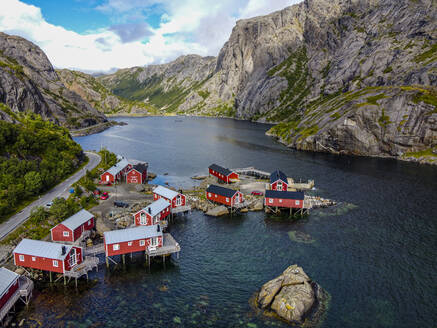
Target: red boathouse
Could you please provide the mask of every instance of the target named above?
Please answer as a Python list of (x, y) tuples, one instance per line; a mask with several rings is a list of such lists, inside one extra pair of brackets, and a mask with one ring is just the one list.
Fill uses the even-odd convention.
[(209, 166), (209, 174), (214, 176), (226, 183), (234, 182), (235, 181), (239, 179), (239, 175), (237, 173), (230, 170), (226, 168), (220, 166), (216, 164), (213, 164)]
[(14, 264), (18, 266), (53, 272), (59, 273), (63, 274), (70, 270), (77, 265), (83, 262), (83, 252), (81, 247), (74, 246), (36, 240), (27, 239), (23, 239), (13, 251), (14, 259)]
[(302, 209), (304, 206), (304, 192), (279, 191), (271, 190), (266, 190), (265, 197), (265, 206), (273, 207), (290, 208)]
[(158, 224), (167, 217), (170, 213), (170, 203), (166, 200), (161, 198), (134, 214), (134, 222), (136, 226), (146, 225), (148, 226)]
[(228, 206), (233, 207), (242, 203), (243, 203), (244, 199), (242, 193), (239, 191), (215, 185), (210, 185), (206, 190), (206, 196), (208, 200)]
[(271, 190), (282, 191), (287, 191), (288, 189), (288, 181), (287, 177), (282, 171), (278, 170), (277, 170), (270, 174), (270, 186)]
[(135, 164), (132, 168), (126, 175), (126, 183), (131, 184), (143, 184), (147, 182), (147, 173), (148, 165), (144, 163), (138, 163), (140, 164)]
[(84, 209), (81, 210), (69, 218), (55, 226), (55, 227), (51, 229), (51, 237), (52, 241), (65, 242), (74, 242), (84, 236), (95, 227), (95, 219), (93, 214)]
[(171, 208), (175, 208), (183, 206), (187, 205), (186, 204), (186, 196), (173, 190), (166, 188), (162, 186), (158, 186), (153, 190), (154, 196), (154, 200), (158, 200), (158, 199), (162, 198), (166, 200), (171, 203)]
[(110, 183), (114, 183), (117, 181), (121, 181), (128, 171), (132, 169), (132, 165), (124, 158), (122, 158), (119, 162), (106, 171), (101, 175), (101, 183), (105, 184)]
[(5, 268), (1, 267), (0, 270), (0, 312), (2, 312), (4, 306), (12, 297), (19, 288), (19, 278), (20, 276), (16, 273), (9, 270)]
[(148, 247), (158, 248), (163, 246), (163, 234), (159, 225), (153, 225), (151, 226), (141, 226), (132, 228), (110, 231), (104, 232), (104, 237), (105, 253), (107, 257), (132, 253), (137, 252), (145, 252)]

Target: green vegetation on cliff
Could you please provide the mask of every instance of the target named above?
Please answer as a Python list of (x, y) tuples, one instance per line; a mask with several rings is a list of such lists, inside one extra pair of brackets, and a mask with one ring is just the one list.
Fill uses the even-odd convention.
[[(23, 204), (49, 189), (64, 179), (76, 170), (84, 159), (81, 147), (72, 140), (67, 130), (50, 122), (42, 120), (40, 116), (33, 114), (16, 114), (15, 118), (21, 123), (17, 124), (0, 121), (0, 221), (13, 212)], [(7, 107), (2, 104), (2, 108)]]

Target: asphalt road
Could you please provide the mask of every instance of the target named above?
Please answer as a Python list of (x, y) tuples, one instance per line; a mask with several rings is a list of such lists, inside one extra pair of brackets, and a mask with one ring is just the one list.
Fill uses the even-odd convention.
[(91, 170), (97, 166), (100, 162), (100, 156), (94, 153), (89, 152), (85, 152), (89, 159), (89, 161), (86, 166), (67, 179), (56, 186), (48, 192), (32, 203), (26, 207), (21, 211), (15, 215), (11, 217), (5, 222), (0, 225), (0, 241), (4, 238), (11, 232), (28, 219), (32, 208), (38, 206), (43, 206), (51, 201), (57, 197), (67, 197), (69, 193), (69, 190), (72, 184), (79, 180), (85, 174), (87, 170)]

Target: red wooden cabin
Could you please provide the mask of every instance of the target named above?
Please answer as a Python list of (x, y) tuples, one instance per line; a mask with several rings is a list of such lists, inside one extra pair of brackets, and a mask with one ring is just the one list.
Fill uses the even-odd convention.
[(171, 209), (170, 204), (166, 199), (160, 198), (148, 206), (142, 209), (134, 214), (134, 222), (136, 226), (145, 225), (153, 225), (158, 224), (167, 217), (170, 213)]
[(5, 305), (12, 297), (19, 288), (19, 278), (20, 276), (16, 273), (9, 270), (5, 268), (1, 267), (0, 270), (0, 313), (1, 313)]
[(304, 193), (300, 192), (282, 191), (266, 190), (265, 197), (265, 203), (264, 201), (265, 206), (275, 207), (290, 208), (296, 208), (300, 209), (303, 208), (304, 202)]
[(153, 225), (151, 226), (141, 226), (132, 228), (110, 231), (104, 232), (104, 237), (105, 253), (107, 257), (112, 256), (132, 253), (137, 252), (145, 252), (148, 247), (162, 247), (163, 243), (163, 234), (159, 225)]
[(271, 190), (283, 191), (287, 191), (288, 189), (288, 181), (287, 177), (282, 171), (278, 170), (277, 170), (270, 174), (270, 186)]
[(166, 188), (162, 186), (158, 186), (153, 190), (154, 196), (154, 200), (158, 200), (158, 199), (162, 198), (166, 200), (171, 203), (171, 208), (174, 208), (187, 205), (186, 204), (186, 196), (173, 190)]
[(206, 190), (206, 196), (208, 200), (228, 206), (232, 207), (243, 202), (244, 200), (242, 193), (239, 191), (215, 185), (210, 185)]
[(144, 163), (138, 163), (140, 164), (135, 164), (129, 172), (127, 172), (126, 177), (126, 183), (131, 184), (142, 184), (147, 182), (147, 173), (148, 165)]
[(74, 246), (36, 240), (27, 239), (23, 239), (13, 251), (14, 259), (14, 264), (18, 266), (59, 273), (64, 273), (70, 270), (77, 265), (83, 262), (83, 252), (81, 247)]
[(114, 183), (117, 181), (121, 181), (128, 171), (132, 169), (132, 164), (131, 164), (124, 158), (123, 158), (116, 164), (106, 171), (101, 175), (101, 183), (107, 184), (108, 183)]
[(235, 181), (239, 179), (239, 175), (237, 173), (230, 170), (226, 168), (220, 166), (216, 164), (213, 164), (209, 166), (209, 174), (214, 176), (226, 183), (229, 183)]
[(90, 231), (95, 227), (95, 219), (93, 214), (84, 209), (81, 210), (69, 218), (60, 223), (51, 229), (51, 237), (52, 241), (69, 242), (74, 242), (80, 238), (85, 232)]

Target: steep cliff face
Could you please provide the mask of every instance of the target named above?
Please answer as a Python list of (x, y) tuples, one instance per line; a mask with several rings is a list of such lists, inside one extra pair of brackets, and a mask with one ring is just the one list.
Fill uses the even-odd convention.
[(62, 83), (71, 91), (76, 93), (93, 106), (97, 110), (106, 114), (115, 114), (119, 115), (128, 114), (134, 114), (143, 115), (156, 113), (156, 110), (150, 105), (140, 101), (135, 101), (129, 100), (116, 96), (95, 77), (91, 75), (76, 71), (65, 69), (56, 71)]
[(0, 32), (0, 102), (9, 106), (13, 112), (20, 112), (29, 111), (39, 114), (45, 119), (70, 128), (78, 128), (90, 126), (107, 121), (104, 115), (96, 110), (77, 94), (68, 90), (60, 80), (48, 59), (42, 50), (32, 43), (20, 37), (12, 36)]
[[(437, 130), (436, 126), (437, 48), (437, 4), (434, 0), (306, 0), (301, 3), (264, 16), (238, 21), (229, 39), (216, 58), (203, 59), (199, 57), (186, 63), (181, 70), (169, 69), (179, 61), (186, 62), (183, 57), (170, 64), (122, 71), (109, 77), (103, 77), (102, 81), (118, 94), (123, 93), (129, 98), (140, 97), (178, 99), (170, 104), (154, 102), (159, 107), (182, 114), (229, 116), (279, 124), (268, 132), (288, 145), (297, 149), (377, 156), (412, 158), (427, 154), (429, 161), (436, 161)], [(120, 85), (128, 88), (129, 94)], [(207, 61), (208, 65), (198, 65)]]

